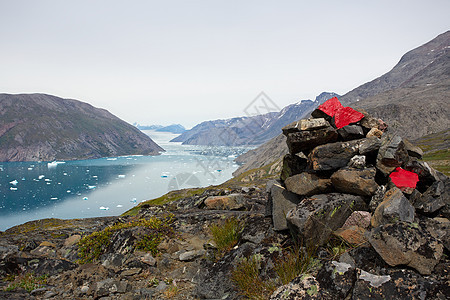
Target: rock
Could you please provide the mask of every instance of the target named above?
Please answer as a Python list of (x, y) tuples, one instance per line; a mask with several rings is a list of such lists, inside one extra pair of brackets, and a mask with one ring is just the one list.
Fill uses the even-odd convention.
[(179, 260), (182, 261), (190, 261), (194, 259), (202, 256), (206, 254), (206, 251), (202, 249), (200, 250), (195, 250), (182, 253), (179, 256)]
[(45, 299), (49, 299), (54, 297), (58, 295), (56, 292), (52, 291), (47, 291), (43, 294), (42, 298)]
[(44, 258), (35, 258), (31, 259), (27, 259), (24, 268), (28, 272), (32, 272), (35, 274), (43, 275), (45, 274), (49, 276), (55, 275), (69, 270), (76, 269), (77, 265), (68, 261), (64, 260)]
[(285, 180), (285, 185), (287, 190), (301, 196), (307, 196), (324, 193), (332, 191), (331, 180), (326, 178), (321, 178), (314, 174), (304, 172), (290, 177)]
[(277, 184), (273, 184), (270, 194), (270, 198), (272, 199), (272, 215), (274, 230), (279, 231), (288, 229), (286, 218), (288, 211), (296, 207), (296, 205), (300, 202), (302, 198), (295, 194), (287, 190), (278, 182)]
[(301, 152), (308, 152), (316, 146), (325, 144), (337, 141), (338, 137), (336, 130), (333, 127), (329, 126), (328, 127), (312, 131), (303, 131), (291, 133), (287, 134), (287, 143), (289, 150), (290, 154), (295, 154)]
[(378, 275), (369, 273), (363, 270), (358, 270), (357, 275), (357, 280), (354, 287), (352, 295), (352, 299), (425, 299), (427, 294), (426, 289), (426, 282), (423, 278), (412, 271), (406, 270), (395, 270), (385, 275)]
[(378, 206), (383, 200), (385, 194), (387, 190), (386, 191), (386, 186), (381, 185), (381, 186), (378, 187), (376, 192), (375, 193), (372, 197), (369, 204), (369, 210), (370, 212), (374, 212)]
[(383, 131), (382, 131), (377, 128), (371, 128), (367, 134), (366, 137), (368, 138), (372, 137), (376, 137), (381, 139), (382, 135), (383, 135)]
[[(30, 251), (30, 254), (37, 256), (47, 257), (56, 258), (56, 252), (55, 247), (51, 246), (41, 245), (43, 246), (38, 246), (38, 247)], [(46, 244), (45, 242), (44, 244)]]
[(384, 195), (383, 200), (378, 206), (375, 211), (372, 217), (371, 222), (372, 227), (377, 227), (381, 225), (403, 221), (411, 223), (414, 221), (414, 208), (409, 201), (399, 189), (395, 187), (391, 189)]
[(144, 254), (146, 255), (141, 256), (141, 261), (150, 266), (156, 266), (156, 259), (149, 253)]
[(76, 234), (66, 238), (66, 240), (64, 242), (64, 246), (66, 247), (70, 247), (77, 243), (81, 240), (81, 235), (77, 234)]
[(95, 295), (96, 299), (98, 297), (106, 296), (110, 294), (119, 293), (125, 293), (131, 290), (131, 286), (127, 281), (123, 280), (122, 281), (114, 280), (113, 278), (109, 278), (104, 280), (103, 280), (96, 283)]
[(290, 177), (294, 175), (299, 174), (305, 171), (307, 166), (307, 159), (306, 157), (302, 157), (297, 154), (294, 155), (290, 154), (286, 154), (283, 159), (283, 165), (281, 174), (280, 179), (283, 181)]
[(330, 124), (323, 118), (316, 118), (312, 119), (304, 119), (297, 121), (292, 122), (291, 124), (287, 125), (284, 127), (282, 129), (283, 134), (287, 136), (290, 133), (298, 132), (303, 131), (310, 130), (308, 131), (315, 130), (325, 128), (330, 126)]
[(101, 255), (100, 259), (101, 263), (103, 266), (108, 268), (121, 267), (124, 263), (126, 259), (126, 256), (122, 254), (118, 253), (108, 253)]
[(364, 196), (371, 196), (377, 191), (378, 185), (375, 180), (376, 170), (375, 168), (357, 169), (349, 168), (345, 168), (337, 171), (331, 176), (331, 181), (336, 190), (340, 192), (359, 195)]
[(364, 235), (366, 231), (365, 229), (358, 226), (353, 225), (353, 226), (338, 229), (333, 233), (337, 236), (341, 238), (349, 244), (358, 245), (362, 244), (368, 241), (365, 239)]
[(377, 168), (386, 176), (390, 174), (396, 167), (400, 167), (404, 163), (408, 163), (409, 157), (405, 145), (401, 137), (397, 135), (386, 134), (382, 136), (381, 142), (381, 146), (378, 153), (377, 160)]
[(408, 171), (413, 172), (417, 174), (419, 178), (419, 182), (417, 184), (417, 188), (420, 192), (424, 192), (435, 182), (440, 180), (435, 170), (430, 167), (426, 162), (420, 161), (415, 158), (410, 158), (410, 160), (404, 165), (404, 169)]
[(368, 228), (370, 225), (371, 218), (371, 214), (369, 212), (365, 211), (354, 211), (347, 219), (341, 228), (345, 228), (356, 225), (362, 228)]
[(337, 110), (333, 118), (334, 123), (337, 128), (340, 129), (349, 125), (350, 124), (355, 123), (361, 120), (364, 116), (363, 114), (357, 111), (350, 107), (344, 107), (342, 108)]
[(401, 221), (393, 224), (383, 225), (373, 229), (368, 235), (368, 240), (373, 247), (383, 259), (387, 263), (392, 266), (402, 265), (406, 265), (415, 269), (421, 274), (427, 275), (432, 273), (434, 267), (439, 261), (443, 253), (443, 245), (427, 231), (416, 224)]
[(426, 214), (430, 214), (435, 212), (447, 205), (447, 207), (450, 203), (450, 179), (445, 181), (438, 181), (432, 184), (427, 190), (424, 194), (413, 197), (414, 205), (417, 211)]
[(296, 207), (287, 213), (286, 218), (289, 227), (302, 238), (304, 243), (309, 246), (324, 244), (335, 230), (341, 227), (354, 210), (360, 210), (364, 209), (366, 205), (362, 197), (353, 195), (334, 193), (317, 195), (303, 199)]
[(318, 273), (316, 278), (321, 290), (326, 290), (329, 295), (334, 299), (345, 299), (352, 289), (356, 278), (356, 270), (350, 264), (334, 261), (326, 261)]
[(438, 217), (431, 219), (432, 218), (427, 218), (419, 223), (421, 227), (425, 228), (433, 237), (440, 241), (447, 250), (447, 251), (450, 250), (450, 222), (447, 218), (443, 218)]
[(297, 277), (289, 283), (280, 287), (271, 295), (270, 300), (281, 300), (290, 299), (294, 300), (307, 299), (335, 299), (329, 293), (321, 289), (319, 282), (311, 275), (302, 275)]
[(241, 209), (245, 207), (245, 196), (242, 194), (229, 194), (231, 195), (221, 196), (211, 196), (207, 198), (204, 202), (206, 209), (213, 210), (237, 210)]
[(133, 268), (125, 270), (124, 270), (119, 274), (122, 276), (133, 276), (138, 274), (143, 270), (140, 268)]
[(397, 167), (394, 172), (392, 172), (389, 176), (390, 181), (398, 188), (403, 192), (409, 194), (413, 193), (412, 192), (416, 187), (417, 183), (419, 180), (419, 178), (417, 174), (413, 172), (407, 171), (399, 167)]
[(312, 150), (308, 157), (310, 169), (317, 171), (322, 171), (335, 170), (343, 167), (348, 164), (352, 157), (359, 153), (359, 146), (360, 140), (353, 140), (355, 141), (341, 142), (331, 143), (319, 146), (318, 146)]
[(382, 143), (380, 138), (375, 137), (366, 137), (368, 138), (360, 139), (359, 142), (359, 154), (363, 155), (377, 152), (380, 148)]
[(348, 163), (348, 167), (353, 168), (361, 169), (365, 168), (366, 164), (366, 156), (362, 155), (355, 155), (355, 156), (351, 158), (350, 162)]
[(423, 154), (423, 150), (420, 148), (412, 144), (409, 140), (405, 139), (403, 139), (404, 145), (405, 143), (405, 148), (409, 156), (419, 158), (417, 159), (422, 159)]
[(356, 139), (360, 139), (365, 137), (363, 131), (362, 127), (358, 125), (347, 125), (337, 130), (337, 131), (340, 136), (344, 141)]

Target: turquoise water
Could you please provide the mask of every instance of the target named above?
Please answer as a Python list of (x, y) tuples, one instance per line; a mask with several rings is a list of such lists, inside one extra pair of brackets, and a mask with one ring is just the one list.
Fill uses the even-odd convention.
[(22, 162), (0, 163), (0, 231), (31, 220), (46, 218), (79, 218), (118, 215), (138, 204), (139, 202), (155, 198), (175, 189), (205, 186), (219, 184), (231, 178), (238, 166), (233, 162), (234, 158), (248, 149), (240, 147), (222, 147), (188, 146), (167, 142), (177, 135), (146, 131), (150, 136), (167, 151), (163, 155), (157, 156), (129, 156), (53, 163), (43, 162)]

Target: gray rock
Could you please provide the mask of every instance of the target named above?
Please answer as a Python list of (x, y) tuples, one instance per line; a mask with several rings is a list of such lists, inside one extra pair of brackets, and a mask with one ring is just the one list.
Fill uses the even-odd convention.
[(302, 131), (290, 133), (287, 134), (287, 143), (289, 150), (291, 154), (295, 154), (301, 152), (307, 152), (319, 145), (337, 141), (338, 135), (336, 131), (333, 127), (329, 126), (328, 127), (316, 130), (310, 131)]
[(450, 179), (445, 181), (438, 181), (432, 184), (430, 188), (428, 188), (426, 192), (420, 196), (416, 193), (413, 198), (414, 202), (414, 206), (419, 212), (427, 214), (433, 213), (437, 211), (443, 207), (450, 204)]
[(383, 200), (378, 206), (375, 211), (371, 220), (372, 227), (377, 227), (381, 225), (403, 221), (411, 223), (414, 221), (414, 208), (409, 201), (404, 195), (399, 188), (395, 187), (391, 189), (384, 195)]
[(369, 137), (367, 138), (366, 138), (359, 140), (359, 154), (363, 155), (376, 152), (377, 151), (380, 149), (382, 142), (381, 144), (381, 139), (380, 139), (376, 137)]
[(400, 167), (404, 163), (408, 163), (409, 157), (405, 145), (401, 137), (397, 135), (385, 134), (381, 140), (381, 146), (378, 152), (377, 161), (377, 168), (386, 176), (390, 174), (396, 167)]
[(372, 197), (369, 204), (369, 210), (370, 212), (374, 212), (378, 206), (383, 200), (384, 196), (387, 190), (386, 188), (387, 187), (382, 185), (378, 187), (376, 192), (375, 193)]
[(331, 176), (331, 181), (336, 190), (340, 192), (359, 195), (366, 196), (371, 196), (377, 191), (378, 185), (375, 180), (376, 170), (375, 168), (357, 169), (349, 168), (345, 168), (337, 171)]
[(279, 183), (273, 185), (271, 189), (270, 196), (272, 200), (272, 215), (274, 230), (279, 231), (288, 229), (287, 225), (286, 216), (289, 210), (295, 208), (297, 204), (301, 202), (301, 197), (287, 190)]
[(294, 175), (299, 174), (305, 171), (307, 166), (307, 159), (308, 158), (299, 156), (299, 154), (291, 155), (293, 154), (286, 154), (283, 159), (283, 164), (281, 173), (280, 178), (283, 181), (290, 177)]
[(359, 148), (360, 140), (353, 140), (355, 141), (341, 142), (331, 143), (324, 145), (318, 146), (312, 150), (308, 157), (309, 164), (309, 168), (316, 171), (321, 171), (336, 170), (345, 166), (348, 164), (352, 157), (359, 153)]
[(321, 178), (314, 174), (304, 172), (290, 177), (285, 180), (285, 185), (287, 190), (301, 196), (307, 196), (324, 193), (332, 191), (331, 179), (325, 178)]
[(334, 299), (345, 299), (346, 297), (352, 289), (356, 278), (356, 269), (349, 264), (335, 261), (326, 261), (318, 273), (316, 278), (319, 284), (321, 290), (326, 290), (328, 294), (332, 295)]
[(101, 263), (104, 267), (110, 268), (115, 267), (121, 267), (124, 263), (126, 259), (126, 256), (122, 254), (118, 253), (109, 253), (101, 255), (100, 259)]
[(403, 167), (405, 170), (416, 173), (419, 177), (419, 181), (416, 188), (422, 193), (426, 191), (433, 183), (440, 180), (440, 179), (435, 170), (430, 167), (426, 162), (419, 160), (415, 158), (411, 158)]
[(321, 245), (325, 243), (334, 231), (341, 227), (354, 210), (365, 210), (366, 206), (362, 197), (348, 194), (331, 193), (318, 195), (303, 199), (296, 207), (288, 212), (286, 219), (290, 228), (300, 236), (304, 243), (308, 246)]
[(408, 140), (407, 139), (403, 139), (404, 145), (405, 143), (405, 148), (409, 156), (414, 157), (421, 159), (422, 159), (423, 154), (423, 150), (421, 148), (414, 145)]
[(121, 281), (115, 280), (113, 278), (109, 278), (104, 280), (103, 280), (96, 283), (95, 296), (95, 297), (99, 297), (106, 296), (110, 294), (119, 293), (125, 293), (131, 290), (131, 285), (126, 281), (125, 280)]
[(238, 210), (244, 208), (246, 202), (245, 197), (243, 194), (239, 194), (235, 193), (236, 194), (232, 194), (223, 196), (211, 196), (207, 198), (204, 202), (206, 209), (215, 210)]
[(321, 289), (320, 285), (316, 278), (310, 275), (302, 275), (297, 277), (288, 284), (280, 287), (271, 295), (270, 300), (283, 300), (287, 299), (291, 300), (310, 299), (336, 299), (326, 291)]
[(296, 121), (295, 121), (284, 127), (282, 129), (283, 134), (287, 136), (289, 133), (293, 133), (307, 130), (311, 131), (312, 130), (322, 129), (330, 126), (329, 122), (327, 121), (323, 118), (313, 118), (309, 119), (304, 119)]
[(206, 251), (202, 249), (200, 250), (194, 250), (182, 253), (179, 256), (179, 260), (182, 261), (190, 261), (194, 259), (202, 256), (206, 254)]
[(365, 135), (364, 135), (362, 127), (358, 125), (347, 125), (337, 130), (338, 133), (344, 141), (358, 139), (364, 138)]
[(447, 218), (443, 218), (438, 217), (434, 218), (427, 218), (419, 223), (421, 227), (425, 228), (431, 235), (442, 243), (447, 250), (450, 250), (450, 222)]
[(443, 245), (427, 231), (418, 225), (400, 221), (396, 223), (392, 224), (383, 225), (373, 229), (367, 236), (370, 243), (377, 252), (383, 259), (387, 263), (392, 266), (401, 265), (406, 265), (415, 269), (421, 274), (431, 274), (435, 266), (439, 261), (443, 253)]

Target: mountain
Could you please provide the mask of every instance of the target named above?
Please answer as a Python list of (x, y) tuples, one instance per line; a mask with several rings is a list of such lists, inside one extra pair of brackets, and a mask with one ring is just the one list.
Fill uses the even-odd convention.
[[(364, 109), (374, 116), (382, 119), (390, 126), (389, 130), (411, 140), (417, 139), (423, 136), (443, 131), (450, 127), (450, 74), (450, 31), (447, 31), (429, 42), (406, 53), (391, 71), (373, 80), (358, 87), (338, 98), (345, 105), (358, 109)], [(238, 175), (252, 168), (269, 164), (280, 159), (280, 154), (287, 152), (286, 146), (279, 143), (279, 138), (275, 138), (258, 148), (237, 158), (238, 162), (245, 164), (235, 171), (234, 175)], [(272, 155), (268, 155), (267, 149), (271, 149)]]
[(140, 125), (136, 123), (132, 124), (135, 125), (138, 129), (143, 130), (152, 130), (160, 132), (168, 132), (176, 134), (180, 134), (186, 131), (185, 127), (180, 124), (174, 124), (166, 126), (160, 125)]
[(281, 133), (281, 128), (294, 121), (304, 117), (314, 110), (319, 105), (330, 98), (338, 95), (334, 93), (323, 92), (314, 101), (310, 100), (303, 100), (285, 107), (279, 112), (273, 112), (261, 115), (249, 117), (239, 117), (230, 119), (207, 121), (201, 123), (172, 140), (172, 142), (180, 142), (191, 145), (202, 145), (219, 146), (224, 145), (231, 146), (254, 145), (260, 145), (275, 137)]
[(121, 120), (104, 109), (96, 108), (89, 104), (76, 100), (66, 99), (44, 94), (0, 94), (0, 161), (48, 161), (59, 160), (88, 159), (112, 156), (129, 155), (157, 155), (164, 150), (146, 135), (133, 126)]

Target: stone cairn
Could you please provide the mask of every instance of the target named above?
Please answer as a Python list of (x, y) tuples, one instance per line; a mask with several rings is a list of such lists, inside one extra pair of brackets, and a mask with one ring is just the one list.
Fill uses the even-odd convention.
[[(422, 275), (430, 275), (442, 257), (444, 252), (449, 250), (450, 182), (447, 176), (429, 167), (427, 163), (422, 161), (422, 150), (389, 130), (387, 125), (381, 120), (373, 117), (364, 111), (342, 106), (335, 96), (320, 106), (311, 114), (311, 118), (294, 122), (283, 128), (289, 150), (283, 160), (283, 167), (280, 180), (274, 181), (268, 185), (269, 197), (267, 214), (272, 215), (274, 228), (278, 231), (290, 229), (306, 246), (325, 246), (331, 237), (335, 236), (354, 246), (369, 247), (377, 253), (385, 265), (391, 268), (395, 266), (411, 268)], [(382, 276), (373, 275), (372, 279), (380, 286), (379, 281), (386, 282)], [(366, 271), (359, 269), (356, 273), (362, 278), (369, 275)], [(286, 292), (286, 287), (282, 287), (271, 298)], [(344, 264), (346, 270), (351, 266)], [(297, 279), (297, 286), (302, 279)], [(312, 283), (302, 282), (307, 286)], [(347, 262), (354, 260), (350, 257)]]

